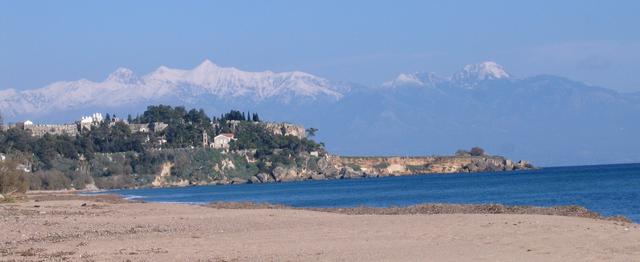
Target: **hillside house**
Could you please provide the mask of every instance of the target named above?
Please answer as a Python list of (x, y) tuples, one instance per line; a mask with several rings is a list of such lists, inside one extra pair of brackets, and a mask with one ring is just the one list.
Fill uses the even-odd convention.
[(128, 124), (128, 126), (131, 132), (134, 133), (149, 133), (149, 125), (147, 124)]
[(211, 145), (212, 148), (221, 149), (228, 149), (231, 141), (235, 140), (235, 137), (233, 133), (223, 133), (214, 137), (213, 142)]

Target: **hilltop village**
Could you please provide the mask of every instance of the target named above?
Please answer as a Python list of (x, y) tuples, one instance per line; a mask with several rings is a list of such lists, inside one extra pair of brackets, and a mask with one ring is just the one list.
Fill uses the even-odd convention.
[[(169, 125), (163, 122), (158, 122), (142, 123), (132, 122), (107, 115), (105, 118), (102, 113), (95, 113), (90, 116), (82, 116), (79, 120), (74, 123), (66, 124), (36, 124), (30, 120), (1, 126), (3, 131), (7, 131), (14, 128), (30, 132), (31, 136), (36, 137), (42, 137), (46, 135), (64, 135), (73, 137), (89, 131), (93, 128), (106, 124), (111, 128), (117, 124), (123, 124), (127, 126), (132, 134), (140, 133), (146, 135), (146, 143), (151, 143), (150, 134), (161, 134)], [(211, 122), (211, 127), (214, 131), (214, 136), (210, 140), (208, 131), (206, 128), (202, 130), (202, 147), (206, 148), (225, 149), (229, 150), (230, 142), (236, 140), (234, 133), (225, 133), (219, 132), (224, 121), (231, 129), (235, 129), (242, 121), (248, 121), (260, 125), (275, 135), (293, 136), (302, 139), (306, 138), (306, 131), (302, 125), (298, 125), (287, 123), (265, 122), (260, 122), (257, 114), (254, 114), (253, 119), (248, 119), (238, 111), (232, 111), (227, 117), (237, 116), (237, 119), (230, 120), (222, 116), (223, 121), (221, 121), (216, 118)], [(167, 142), (166, 137), (162, 134), (158, 139), (154, 141), (157, 149)]]
[(470, 151), (460, 150), (452, 156), (398, 157), (342, 157), (331, 155), (325, 150), (324, 145), (313, 140), (317, 129), (289, 123), (263, 122), (257, 113), (234, 111), (211, 117), (201, 110), (160, 105), (148, 107), (142, 114), (121, 119), (113, 115), (96, 113), (69, 124), (39, 124), (28, 121), (3, 126), (0, 133), (0, 169), (12, 174), (15, 190), (62, 189), (97, 189), (225, 184), (282, 182), (288, 181), (355, 178), (437, 173), (504, 171), (532, 168), (530, 164), (524, 161), (515, 162), (499, 156), (486, 155), (481, 148), (475, 148)]

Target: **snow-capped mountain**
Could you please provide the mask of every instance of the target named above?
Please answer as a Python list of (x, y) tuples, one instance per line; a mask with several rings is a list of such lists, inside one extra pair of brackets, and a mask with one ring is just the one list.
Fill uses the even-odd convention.
[(423, 72), (407, 74), (405, 73), (398, 75), (395, 79), (386, 82), (381, 85), (384, 87), (416, 86), (425, 87), (434, 87), (442, 83), (447, 82), (456, 87), (473, 88), (479, 83), (486, 80), (509, 79), (510, 75), (505, 70), (502, 66), (492, 61), (487, 61), (479, 63), (467, 65), (450, 77), (441, 77), (431, 72), (427, 73)]
[(220, 67), (206, 59), (203, 63), (191, 70), (179, 70), (162, 67), (142, 78), (144, 82), (154, 86), (162, 85), (177, 86), (187, 86), (196, 87), (207, 93), (221, 97), (237, 97), (246, 96), (258, 100), (280, 96), (297, 96), (308, 97), (325, 96), (337, 99), (342, 97), (330, 81), (307, 73), (296, 71), (291, 72), (275, 73), (270, 71), (260, 72), (246, 72), (232, 67), (228, 68)]
[(198, 66), (190, 70), (173, 69), (163, 66), (145, 76), (137, 76), (131, 69), (119, 68), (101, 82), (85, 80), (57, 82), (38, 89), (19, 91), (11, 89), (0, 91), (0, 109), (6, 116), (25, 115), (35, 115), (60, 110), (65, 110), (83, 107), (93, 107), (106, 108), (139, 103), (153, 103), (160, 100), (191, 99), (204, 96), (209, 96), (222, 100), (241, 98), (254, 101), (273, 99), (286, 103), (295, 98), (339, 100), (343, 96), (340, 92), (344, 86), (310, 74), (298, 71), (277, 73), (269, 71), (259, 72), (248, 72), (233, 68), (219, 67), (207, 59)]
[(454, 74), (451, 80), (457, 82), (479, 81), (501, 79), (505, 78), (509, 78), (510, 76), (505, 70), (502, 66), (492, 61), (486, 61), (481, 63), (475, 64), (471, 64), (467, 65), (460, 71)]
[(383, 83), (382, 87), (390, 88), (409, 85), (410, 86), (421, 86), (432, 87), (447, 80), (438, 76), (434, 73), (412, 73), (410, 74), (402, 73), (392, 80)]

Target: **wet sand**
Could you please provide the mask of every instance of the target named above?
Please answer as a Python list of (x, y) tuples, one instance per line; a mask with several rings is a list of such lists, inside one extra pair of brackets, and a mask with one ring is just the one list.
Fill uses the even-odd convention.
[(201, 206), (131, 202), (108, 196), (84, 197), (61, 193), (53, 194), (29, 194), (27, 199), (14, 203), (0, 205), (0, 260), (5, 261), (221, 261), (637, 261), (640, 257), (640, 226), (634, 223), (579, 217), (526, 214), (421, 214), (402, 213), (387, 215), (370, 212), (338, 211), (326, 212), (255, 206)]

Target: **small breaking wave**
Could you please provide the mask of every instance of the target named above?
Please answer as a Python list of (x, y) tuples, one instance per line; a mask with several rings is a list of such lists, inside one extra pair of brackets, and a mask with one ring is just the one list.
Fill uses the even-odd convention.
[(146, 196), (134, 195), (123, 195), (124, 199), (128, 200), (132, 200), (141, 199), (147, 198)]

